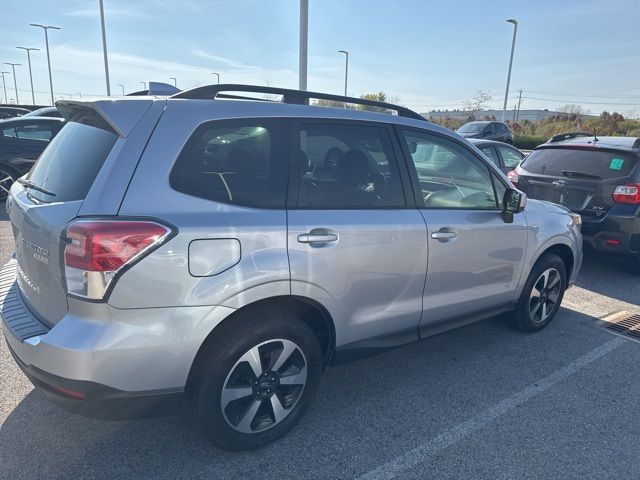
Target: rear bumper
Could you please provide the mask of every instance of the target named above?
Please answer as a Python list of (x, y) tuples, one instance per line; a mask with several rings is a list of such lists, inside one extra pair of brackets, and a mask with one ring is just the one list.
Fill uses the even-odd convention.
[(173, 412), (180, 404), (191, 366), (199, 348), (213, 328), (235, 310), (227, 307), (191, 307), (132, 309), (117, 309), (105, 303), (91, 303), (69, 299), (69, 312), (51, 329), (38, 320), (25, 304), (15, 282), (16, 266), (13, 260), (0, 273), (0, 303), (0, 318), (6, 341), (17, 363), (34, 385), (54, 403), (68, 410), (94, 418), (127, 419), (162, 415)]
[(640, 256), (640, 217), (633, 215), (627, 216), (609, 215), (597, 222), (583, 221), (582, 229), (583, 239), (594, 249), (605, 252), (614, 254)]
[(184, 389), (168, 389), (163, 391), (129, 392), (123, 391), (93, 382), (76, 380), (60, 377), (46, 372), (37, 367), (23, 363), (9, 345), (10, 351), (19, 367), (35, 387), (46, 396), (49, 401), (63, 409), (87, 417), (105, 420), (123, 420), (158, 417), (176, 413), (182, 404)]

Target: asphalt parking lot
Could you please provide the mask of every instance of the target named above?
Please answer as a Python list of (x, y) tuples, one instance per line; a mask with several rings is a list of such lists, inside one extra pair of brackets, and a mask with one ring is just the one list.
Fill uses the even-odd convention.
[[(512, 331), (504, 318), (495, 318), (384, 354), (326, 371), (317, 400), (299, 426), (281, 441), (253, 452), (230, 453), (217, 450), (196, 433), (186, 414), (166, 419), (131, 422), (104, 422), (77, 417), (51, 405), (35, 390), (13, 363), (3, 339), (0, 343), (0, 478), (216, 478), (278, 478), (381, 478), (600, 479), (640, 479), (640, 418), (638, 404), (640, 389), (640, 344), (603, 331), (595, 319), (619, 311), (640, 312), (640, 278), (624, 272), (621, 260), (589, 254), (586, 259), (578, 286), (567, 293), (562, 311), (552, 325), (540, 333), (530, 336)], [(0, 261), (4, 263), (12, 252), (12, 238), (6, 216), (0, 216)]]

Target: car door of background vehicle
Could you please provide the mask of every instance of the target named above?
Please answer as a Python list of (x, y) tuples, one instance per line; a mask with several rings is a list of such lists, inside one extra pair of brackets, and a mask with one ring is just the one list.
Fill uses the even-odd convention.
[[(429, 248), (428, 266), (424, 297), (424, 308), (421, 327), (443, 320), (474, 314), (497, 312), (506, 308), (513, 301), (523, 266), (526, 249), (526, 222), (523, 214), (516, 214), (512, 223), (505, 223), (501, 215), (501, 204), (507, 185), (487, 164), (463, 145), (433, 133), (409, 129), (400, 129), (400, 136), (416, 190), (416, 201), (427, 225)], [(415, 154), (420, 150), (433, 152), (425, 158)]]
[[(358, 348), (381, 348), (417, 340), (420, 319), (427, 258), (426, 225), (414, 202), (406, 168), (399, 168), (398, 160), (401, 156), (393, 130), (388, 126), (365, 122), (302, 120), (294, 124), (292, 141), (293, 155), (290, 189), (292, 208), (288, 209), (288, 248), (290, 264), (292, 294), (316, 299), (327, 308), (335, 323), (337, 352)], [(324, 162), (330, 149), (335, 149), (338, 144), (349, 149), (340, 153), (331, 172), (316, 177), (312, 165), (333, 166)]]

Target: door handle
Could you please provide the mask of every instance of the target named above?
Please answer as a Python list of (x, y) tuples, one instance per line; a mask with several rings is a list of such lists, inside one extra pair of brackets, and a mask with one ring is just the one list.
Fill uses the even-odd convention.
[(338, 235), (331, 233), (317, 233), (309, 232), (311, 233), (302, 234), (298, 235), (297, 240), (301, 243), (321, 243), (334, 242), (338, 240)]
[(432, 238), (441, 241), (446, 241), (457, 237), (457, 233), (453, 231), (443, 230), (439, 230), (441, 231), (433, 232), (431, 235)]

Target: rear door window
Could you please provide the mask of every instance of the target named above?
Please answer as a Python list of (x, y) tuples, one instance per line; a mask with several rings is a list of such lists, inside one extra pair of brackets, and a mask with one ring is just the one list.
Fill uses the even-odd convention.
[(618, 152), (563, 148), (545, 149), (535, 151), (524, 160), (522, 167), (530, 173), (554, 176), (576, 177), (589, 176), (595, 179), (609, 179), (629, 176), (637, 162), (637, 156), (624, 152)]
[(505, 167), (510, 168), (514, 168), (523, 160), (524, 155), (517, 150), (513, 148), (507, 146), (499, 145), (497, 147), (500, 152)]
[(97, 175), (118, 138), (117, 134), (92, 110), (80, 110), (74, 114), (70, 120), (52, 140), (36, 162), (28, 176), (28, 180), (35, 185), (56, 195), (49, 195), (34, 189), (29, 189), (29, 195), (41, 202), (59, 202), (81, 200), (85, 198)]
[(490, 145), (480, 146), (479, 148), (482, 153), (493, 162), (496, 166), (500, 167), (500, 163), (498, 157), (498, 156), (493, 146)]
[(284, 208), (288, 175), (288, 146), (286, 122), (281, 120), (259, 119), (247, 119), (245, 120), (214, 121), (201, 125), (193, 134), (180, 154), (170, 174), (170, 185), (176, 190), (186, 194), (214, 201), (263, 208)]

